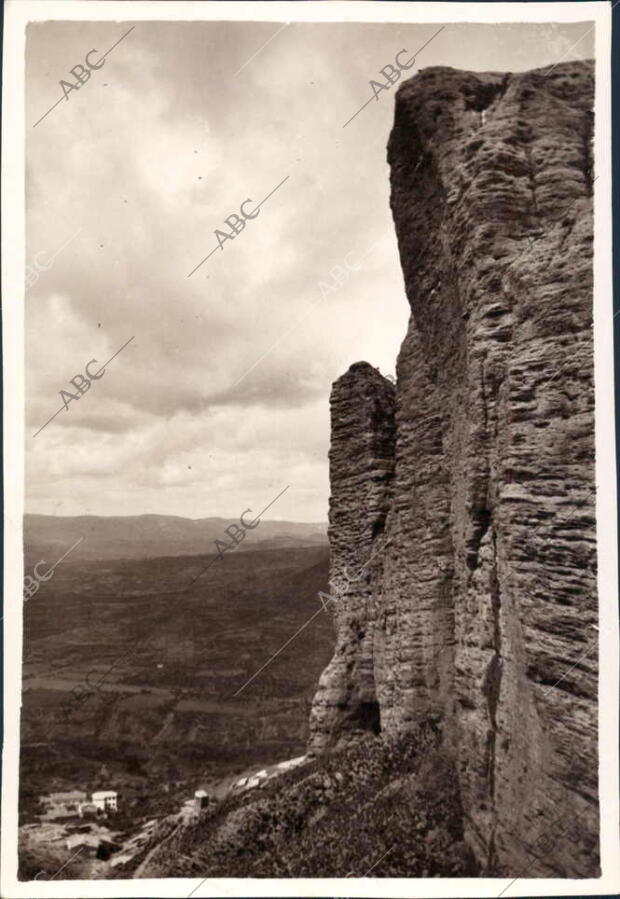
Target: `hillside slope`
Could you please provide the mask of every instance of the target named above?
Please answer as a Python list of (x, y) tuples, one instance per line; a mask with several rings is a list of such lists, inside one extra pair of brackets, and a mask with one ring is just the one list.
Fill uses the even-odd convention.
[(399, 876), (404, 872), (413, 877), (474, 876), (479, 872), (474, 857), (463, 840), (461, 807), (452, 759), (443, 755), (436, 731), (431, 727), (420, 729), (416, 740), (390, 744), (371, 739), (358, 741), (355, 747), (318, 759), (268, 785), (241, 796), (233, 796), (216, 808), (203, 824), (173, 829), (170, 821), (163, 821), (151, 844), (119, 877), (133, 873), (135, 877), (206, 876), (234, 877), (328, 877)]

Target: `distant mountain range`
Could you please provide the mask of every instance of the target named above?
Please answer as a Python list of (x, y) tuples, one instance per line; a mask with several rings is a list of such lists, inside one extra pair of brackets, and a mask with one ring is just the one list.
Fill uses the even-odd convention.
[[(233, 525), (239, 526), (239, 518), (216, 518), (192, 519), (174, 516), (151, 514), (135, 516), (61, 516), (26, 514), (24, 518), (24, 546), (26, 553), (40, 556), (52, 562), (82, 537), (83, 541), (71, 552), (71, 559), (132, 559), (217, 553), (215, 540), (230, 544), (231, 536), (225, 530), (232, 525), (231, 535), (237, 532)], [(237, 546), (237, 550), (248, 550), (326, 545), (327, 524), (263, 520), (254, 529), (245, 531), (245, 537)], [(250, 523), (253, 517), (249, 512), (244, 519)]]

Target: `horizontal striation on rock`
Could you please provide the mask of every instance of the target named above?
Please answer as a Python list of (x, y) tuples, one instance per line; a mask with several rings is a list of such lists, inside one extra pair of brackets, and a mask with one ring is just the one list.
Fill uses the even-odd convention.
[[(428, 716), (439, 720), (457, 759), (468, 840), (485, 871), (496, 874), (523, 872), (531, 876), (596, 876), (598, 870), (597, 697), (597, 624), (592, 313), (592, 199), (593, 65), (575, 61), (523, 74), (467, 73), (439, 67), (424, 70), (399, 88), (388, 152), (391, 174), (391, 201), (411, 319), (398, 359), (396, 393), (369, 365), (357, 364), (333, 386), (330, 533), (333, 585), (349, 570), (364, 568), (364, 581), (338, 595), (335, 612), (338, 644), (333, 662), (323, 675), (313, 710), (313, 747), (325, 748), (359, 726), (361, 707), (373, 708), (372, 721), (385, 735), (406, 735)], [(564, 834), (557, 821), (580, 820), (580, 837)]]
[(328, 534), (330, 545), (330, 601), (336, 622), (337, 642), (334, 657), (320, 680), (310, 722), (310, 743), (312, 751), (319, 751), (359, 731), (380, 729), (379, 711), (374, 680), (372, 639), (375, 611), (370, 588), (370, 576), (373, 564), (373, 547), (382, 536), (389, 502), (394, 466), (394, 385), (367, 363), (354, 364), (334, 385), (331, 396), (332, 444), (329, 455), (331, 490)]

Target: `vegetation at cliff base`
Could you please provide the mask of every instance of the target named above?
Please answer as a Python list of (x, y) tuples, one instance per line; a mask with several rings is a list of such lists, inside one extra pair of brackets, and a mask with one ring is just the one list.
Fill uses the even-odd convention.
[(140, 877), (355, 877), (372, 876), (443, 877), (474, 876), (478, 873), (473, 857), (463, 841), (461, 805), (453, 762), (440, 747), (439, 733), (429, 724), (400, 742), (389, 742), (369, 736), (348, 747), (328, 754), (262, 788), (225, 800), (207, 821), (193, 827), (180, 829), (167, 838), (136, 873)]

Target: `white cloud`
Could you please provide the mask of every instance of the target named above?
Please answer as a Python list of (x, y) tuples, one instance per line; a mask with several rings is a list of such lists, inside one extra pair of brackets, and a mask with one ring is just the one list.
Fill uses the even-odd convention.
[[(51, 253), (82, 228), (79, 234), (26, 294), (28, 423), (35, 430), (60, 406), (59, 390), (93, 358), (106, 361), (132, 334), (135, 339), (84, 396), (28, 443), (28, 508), (33, 511), (112, 514), (158, 512), (192, 516), (227, 515), (268, 502), (286, 482), (291, 484), (273, 516), (323, 521), (327, 515), (329, 386), (353, 362), (364, 359), (391, 373), (409, 317), (391, 217), (385, 148), (391, 125), (393, 92), (368, 106), (345, 130), (341, 126), (370, 95), (369, 81), (404, 46), (412, 52), (431, 35), (428, 25), (290, 25), (235, 77), (234, 73), (273, 32), (273, 24), (139, 23), (87, 83), (28, 134), (28, 259), (41, 249)], [(528, 68), (552, 62), (549, 43), (565, 50), (585, 30), (585, 26), (448, 26), (418, 62), (484, 70)], [(29, 26), (27, 109), (33, 123), (59, 95), (58, 80), (94, 46), (102, 53), (123, 33), (118, 23), (64, 22)], [(188, 274), (216, 244), (214, 233), (247, 197), (257, 202), (288, 175), (288, 179), (238, 235), (188, 279)], [(356, 273), (323, 300), (319, 286), (347, 258), (358, 259), (373, 247)], [(588, 55), (592, 41), (585, 39), (572, 55)]]

